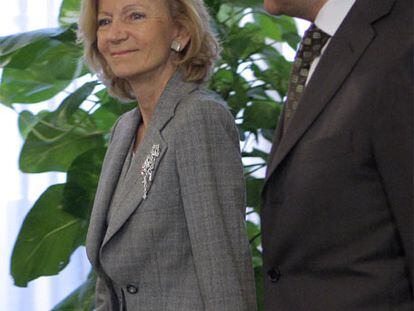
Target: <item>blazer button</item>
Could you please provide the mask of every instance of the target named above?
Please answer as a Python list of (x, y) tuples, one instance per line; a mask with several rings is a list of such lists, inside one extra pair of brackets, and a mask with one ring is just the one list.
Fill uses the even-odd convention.
[(273, 268), (267, 271), (269, 272), (267, 273), (270, 281), (273, 283), (277, 283), (279, 280), (281, 276), (281, 275), (280, 271), (276, 268)]
[(129, 284), (131, 285), (127, 285), (126, 288), (128, 293), (131, 294), (136, 294), (138, 292), (138, 288), (136, 286)]

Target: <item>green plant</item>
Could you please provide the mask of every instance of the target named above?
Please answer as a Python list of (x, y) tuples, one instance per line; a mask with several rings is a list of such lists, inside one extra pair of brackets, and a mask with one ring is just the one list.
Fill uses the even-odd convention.
[[(59, 20), (62, 27), (13, 35), (0, 38), (0, 66), (3, 70), (0, 87), (0, 102), (14, 110), (14, 103), (34, 104), (53, 98), (59, 93), (64, 92), (75, 82), (82, 85), (72, 92), (53, 110), (32, 114), (28, 109), (19, 113), (19, 128), (25, 141), (20, 156), (20, 170), (26, 173), (65, 172), (67, 177), (66, 183), (50, 186), (39, 198), (26, 217), (15, 245), (11, 262), (11, 273), (17, 286), (27, 286), (28, 282), (42, 276), (58, 274), (69, 262), (71, 254), (84, 243), (91, 209), (110, 129), (117, 118), (123, 113), (133, 108), (136, 104), (122, 104), (109, 96), (105, 88), (91, 75), (81, 60), (82, 49), (76, 42), (76, 19), (80, 0), (63, 0)], [(228, 103), (236, 117), (242, 140), (246, 142), (262, 136), (270, 141), (281, 109), (281, 104), (269, 95), (269, 90), (276, 91), (279, 98), (283, 98), (287, 89), (287, 82), (291, 64), (275, 49), (275, 43), (286, 43), (295, 49), (299, 39), (294, 21), (286, 17), (270, 17), (261, 10), (261, 0), (208, 0), (207, 2), (213, 17), (213, 25), (221, 39), (223, 47), (222, 59), (218, 62), (209, 86), (223, 97)], [(245, 165), (247, 192), (247, 202), (251, 214), (258, 213), (260, 208), (260, 192), (263, 180), (254, 176), (254, 172), (264, 167), (268, 154), (258, 149), (244, 148), (242, 157), (258, 160), (255, 164)], [(57, 306), (54, 310), (91, 310), (93, 306), (94, 277), (92, 273), (86, 282)], [(247, 227), (252, 249), (260, 308), (262, 295), (260, 237), (260, 226), (248, 220)]]

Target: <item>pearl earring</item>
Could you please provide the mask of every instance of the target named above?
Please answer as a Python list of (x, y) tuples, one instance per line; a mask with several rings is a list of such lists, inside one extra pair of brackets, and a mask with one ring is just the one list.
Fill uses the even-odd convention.
[(171, 45), (171, 49), (175, 51), (176, 52), (180, 52), (181, 50), (181, 43), (175, 40), (174, 40)]

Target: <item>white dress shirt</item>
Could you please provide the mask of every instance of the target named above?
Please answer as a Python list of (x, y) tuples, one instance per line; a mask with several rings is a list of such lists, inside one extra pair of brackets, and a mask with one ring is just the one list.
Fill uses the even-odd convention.
[[(320, 29), (332, 37), (336, 32), (340, 26), (350, 10), (354, 4), (356, 0), (328, 0), (320, 10), (317, 15), (315, 19), (314, 24)], [(311, 65), (307, 79), (307, 83), (309, 81), (318, 63), (321, 56), (314, 59)], [(322, 50), (321, 55), (323, 54), (329, 44), (331, 39), (329, 39)]]

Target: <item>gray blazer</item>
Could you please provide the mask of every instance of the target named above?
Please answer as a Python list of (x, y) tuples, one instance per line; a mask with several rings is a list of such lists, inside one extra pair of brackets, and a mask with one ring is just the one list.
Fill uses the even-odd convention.
[[(133, 310), (156, 311), (169, 310), (186, 311), (209, 310), (213, 311), (228, 310), (256, 310), (256, 303), (253, 271), (244, 220), (245, 204), (245, 188), (239, 146), (239, 137), (232, 116), (213, 94), (197, 84), (183, 82), (178, 72), (169, 82), (159, 102), (134, 159), (136, 174), (131, 174), (125, 181), (126, 188), (115, 208), (111, 203), (125, 159), (141, 119), (139, 110), (135, 109), (121, 116), (114, 127), (102, 171), (91, 217), (86, 246), (88, 256), (98, 276), (96, 292), (96, 310)], [(107, 224), (108, 210), (111, 205), (111, 217)], [(143, 163), (147, 161), (147, 169), (143, 172)]]

